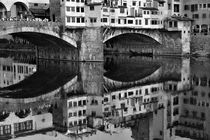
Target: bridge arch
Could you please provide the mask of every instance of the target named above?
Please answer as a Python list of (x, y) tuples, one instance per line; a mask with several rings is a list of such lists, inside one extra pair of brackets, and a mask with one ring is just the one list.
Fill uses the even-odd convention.
[(24, 18), (24, 15), (28, 15), (27, 14), (29, 11), (28, 3), (27, 3), (23, 1), (17, 1), (13, 3), (10, 8), (10, 14), (11, 12), (10, 16), (13, 17)]
[(25, 32), (32, 33), (37, 33), (49, 35), (63, 40), (64, 41), (73, 46), (76, 48), (77, 48), (77, 43), (76, 39), (68, 34), (63, 33), (61, 34), (60, 30), (59, 25), (58, 23), (44, 22), (22, 21), (16, 22), (18, 21), (4, 21), (2, 25), (0, 22), (0, 36), (8, 35), (9, 34), (21, 33)]
[(154, 40), (160, 44), (162, 44), (162, 37), (159, 31), (154, 29), (155, 30), (147, 29), (136, 29), (124, 28), (126, 29), (119, 28), (121, 29), (115, 28), (109, 28), (105, 29), (105, 30), (103, 34), (103, 43), (107, 42), (109, 40), (121, 35), (130, 34), (137, 34), (146, 36)]
[(29, 4), (27, 0), (0, 0), (0, 2), (4, 4), (6, 8), (7, 11), (10, 11), (13, 5), (17, 3), (20, 3), (26, 7), (27, 7), (27, 10), (29, 8)]

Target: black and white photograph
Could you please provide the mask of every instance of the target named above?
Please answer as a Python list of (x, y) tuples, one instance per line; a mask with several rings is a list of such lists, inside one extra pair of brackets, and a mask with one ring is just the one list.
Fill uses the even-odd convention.
[(210, 140), (210, 0), (0, 0), (0, 140)]

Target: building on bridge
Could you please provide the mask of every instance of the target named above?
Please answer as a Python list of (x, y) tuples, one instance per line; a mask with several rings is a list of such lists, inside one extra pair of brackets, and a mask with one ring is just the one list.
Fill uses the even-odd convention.
[(193, 28), (193, 33), (196, 34), (204, 34), (206, 35), (210, 33), (210, 12), (209, 14), (210, 8), (210, 1), (208, 0), (184, 0), (183, 6), (183, 10), (184, 16), (194, 19)]
[(32, 16), (40, 18), (49, 18), (49, 0), (44, 0), (46, 1), (40, 0), (1, 0), (0, 3), (0, 19), (5, 18), (19, 18), (17, 19), (26, 18)]
[(29, 3), (29, 9), (32, 14), (35, 18), (39, 18), (43, 19), (45, 18), (50, 19), (50, 5), (49, 0), (30, 0), (28, 1)]

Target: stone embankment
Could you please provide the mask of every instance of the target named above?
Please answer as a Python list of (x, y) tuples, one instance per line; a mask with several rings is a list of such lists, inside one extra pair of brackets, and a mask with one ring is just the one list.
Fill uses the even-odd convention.
[(210, 57), (210, 35), (192, 35), (191, 40), (191, 53), (193, 56), (206, 57)]

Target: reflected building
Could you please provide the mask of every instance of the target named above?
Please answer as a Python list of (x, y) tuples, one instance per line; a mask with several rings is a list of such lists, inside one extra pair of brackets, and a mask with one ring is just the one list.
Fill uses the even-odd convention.
[(7, 87), (11, 85), (16, 84), (21, 81), (25, 79), (27, 77), (31, 75), (37, 71), (37, 66), (34, 64), (24, 63), (20, 63), (16, 62), (11, 58), (0, 58), (0, 87)]
[(2, 110), (0, 114), (0, 138), (11, 138), (18, 137), (23, 135), (27, 135), (41, 130), (49, 129), (53, 127), (53, 123), (52, 114), (40, 109), (40, 107), (38, 111), (37, 112), (36, 108), (30, 108), (26, 109), (16, 110), (10, 111)]

